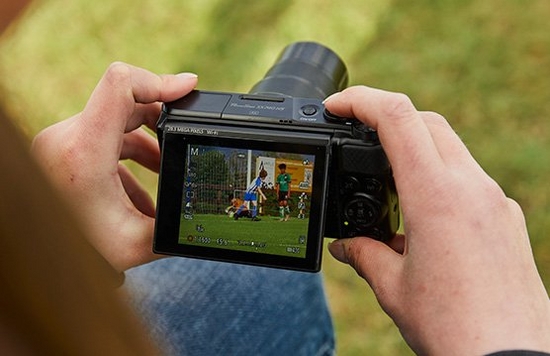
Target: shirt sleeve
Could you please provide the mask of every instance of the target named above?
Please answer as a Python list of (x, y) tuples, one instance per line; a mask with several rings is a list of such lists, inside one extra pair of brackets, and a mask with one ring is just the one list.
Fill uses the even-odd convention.
[(488, 356), (550, 356), (550, 354), (545, 352), (534, 351), (524, 350), (508, 350), (506, 351), (502, 351), (485, 355)]

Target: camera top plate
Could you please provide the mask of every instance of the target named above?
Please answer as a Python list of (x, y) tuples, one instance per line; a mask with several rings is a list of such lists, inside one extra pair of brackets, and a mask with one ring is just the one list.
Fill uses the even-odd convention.
[(313, 128), (331, 131), (342, 130), (349, 131), (352, 122), (344, 120), (339, 121), (326, 118), (323, 103), (318, 99), (248, 94), (242, 94), (202, 91), (195, 90), (186, 96), (170, 103), (166, 103), (163, 108), (164, 113), (177, 120), (177, 117), (194, 117), (229, 120), (228, 124), (238, 125), (240, 121), (244, 124), (252, 122), (273, 125), (295, 125), (307, 130)]

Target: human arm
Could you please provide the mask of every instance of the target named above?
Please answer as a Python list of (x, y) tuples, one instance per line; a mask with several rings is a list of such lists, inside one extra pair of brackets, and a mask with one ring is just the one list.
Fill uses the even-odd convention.
[(84, 110), (73, 117), (45, 129), (33, 140), (33, 152), (54, 183), (80, 218), (90, 234), (92, 244), (111, 264), (118, 272), (160, 258), (152, 253), (152, 243), (155, 209), (153, 201), (129, 170), (118, 161), (124, 159), (131, 159), (149, 169), (158, 172), (160, 160), (158, 142), (140, 127), (145, 125), (153, 129), (160, 111), (160, 101), (171, 101), (183, 96), (193, 89), (198, 81), (196, 75), (184, 73), (179, 75), (157, 75), (142, 69), (122, 63), (114, 63), (109, 67), (92, 94)]
[(480, 355), (503, 350), (520, 349), (550, 351), (550, 302), (535, 265), (522, 212), (517, 203), (507, 197), (497, 183), (484, 172), (443, 117), (435, 113), (417, 111), (407, 96), (364, 87), (353, 87), (328, 99), (325, 103), (328, 110), (339, 116), (356, 118), (377, 130), (382, 144), (392, 165), (403, 214), (405, 235), (399, 235), (386, 244), (365, 237), (337, 240), (330, 245), (330, 251), (338, 260), (349, 264), (370, 284), (381, 306), (395, 322), (411, 348), (420, 354), (435, 354)]
[(257, 190), (258, 192), (261, 196), (263, 200), (267, 200), (267, 199), (261, 188), (258, 188)]
[(287, 184), (288, 188), (287, 193), (287, 199), (289, 199), (291, 194), (291, 184), (292, 178), (290, 174), (287, 174)]

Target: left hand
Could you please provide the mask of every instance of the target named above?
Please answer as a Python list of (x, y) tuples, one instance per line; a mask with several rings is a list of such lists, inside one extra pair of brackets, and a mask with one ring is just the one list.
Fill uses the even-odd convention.
[(119, 272), (161, 257), (152, 253), (155, 209), (152, 199), (127, 168), (118, 162), (122, 159), (131, 159), (149, 169), (158, 172), (160, 159), (159, 146), (155, 139), (141, 128), (143, 124), (153, 129), (159, 116), (161, 101), (172, 101), (189, 93), (197, 85), (197, 76), (189, 73), (174, 75), (157, 75), (145, 70), (122, 63), (113, 63), (108, 69), (92, 94), (84, 110), (73, 117), (45, 129), (34, 139), (32, 148), (36, 157), (87, 228), (91, 243)]

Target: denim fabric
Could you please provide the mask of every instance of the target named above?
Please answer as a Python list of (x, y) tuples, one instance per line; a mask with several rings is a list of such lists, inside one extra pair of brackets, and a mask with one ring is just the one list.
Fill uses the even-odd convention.
[(143, 318), (161, 348), (171, 355), (332, 355), (335, 347), (333, 328), (326, 301), (321, 275), (182, 258), (168, 258), (127, 271), (125, 285), (132, 303)]

